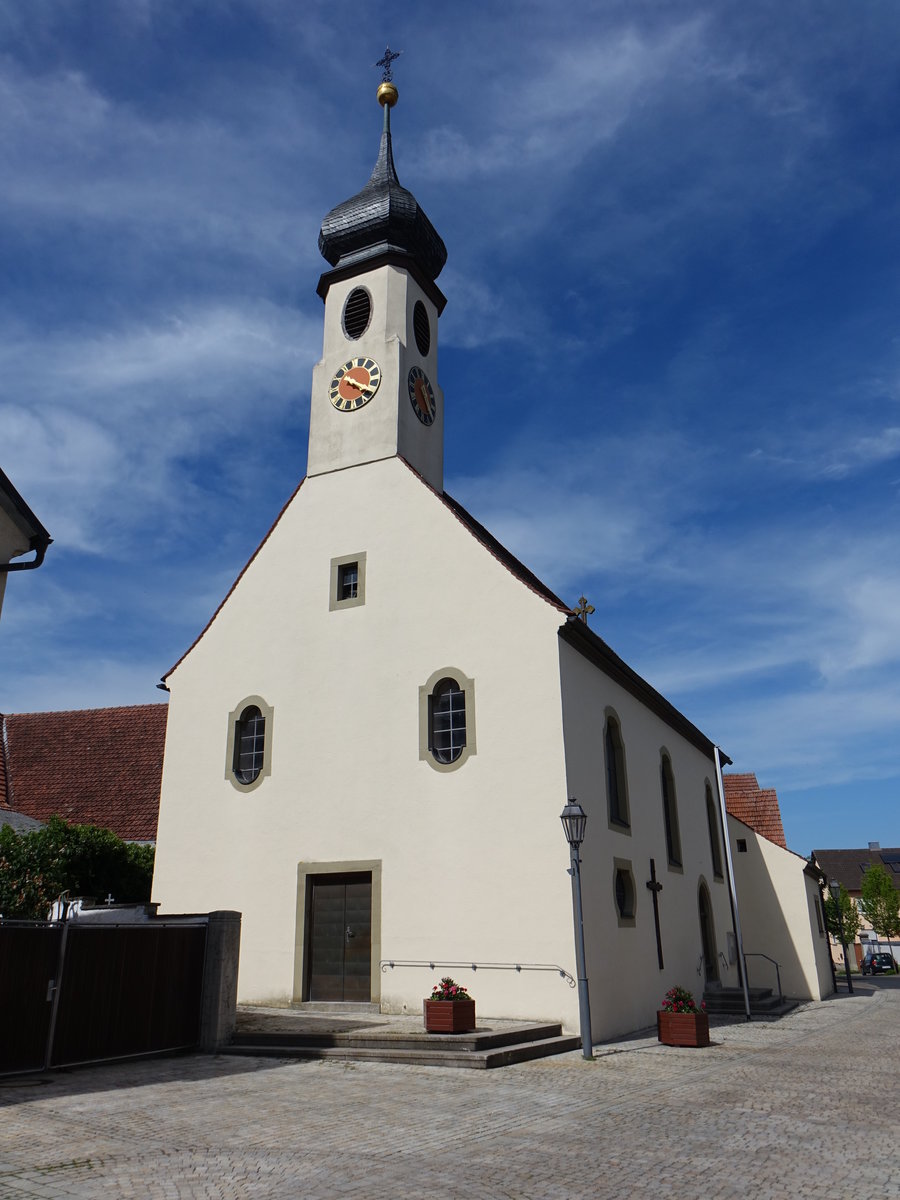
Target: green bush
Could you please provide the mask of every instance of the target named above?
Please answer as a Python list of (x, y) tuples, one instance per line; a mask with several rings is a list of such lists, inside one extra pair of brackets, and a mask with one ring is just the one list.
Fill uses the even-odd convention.
[(52, 817), (45, 827), (19, 836), (8, 825), (0, 829), (0, 916), (22, 919), (45, 919), (53, 902), (61, 893), (103, 899), (110, 893), (117, 902), (147, 902), (150, 896), (154, 856), (153, 846), (128, 844), (110, 830), (90, 825), (70, 825), (58, 817)]

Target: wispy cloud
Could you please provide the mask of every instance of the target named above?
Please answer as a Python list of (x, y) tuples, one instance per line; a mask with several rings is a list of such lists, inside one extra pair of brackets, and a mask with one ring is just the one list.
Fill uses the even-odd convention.
[(757, 448), (751, 452), (750, 457), (777, 470), (789, 472), (793, 476), (808, 479), (844, 479), (873, 467), (900, 458), (900, 426), (887, 426), (873, 434), (852, 433), (845, 429), (805, 433), (794, 445), (780, 451)]
[(7, 401), (0, 401), (0, 418), (4, 432), (4, 462), (62, 547), (95, 553), (108, 552), (110, 535), (121, 536), (131, 521), (160, 519), (162, 512), (184, 504), (191, 477), (185, 465), (221, 452), (236, 439), (246, 442), (242, 454), (254, 458), (262, 449), (246, 433), (276, 426), (305, 393), (321, 330), (294, 312), (261, 302), (242, 309), (214, 306), (161, 315), (159, 323), (100, 330), (78, 336), (65, 331), (49, 337), (27, 327), (7, 328), (0, 357)]

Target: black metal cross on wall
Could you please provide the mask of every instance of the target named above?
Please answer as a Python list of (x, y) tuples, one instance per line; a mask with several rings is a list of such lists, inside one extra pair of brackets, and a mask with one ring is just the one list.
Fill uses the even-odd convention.
[(664, 969), (664, 965), (660, 925), (658, 901), (658, 895), (663, 885), (657, 881), (656, 875), (655, 860), (650, 858), (650, 870), (651, 878), (645, 885), (651, 892), (654, 916), (659, 969)]

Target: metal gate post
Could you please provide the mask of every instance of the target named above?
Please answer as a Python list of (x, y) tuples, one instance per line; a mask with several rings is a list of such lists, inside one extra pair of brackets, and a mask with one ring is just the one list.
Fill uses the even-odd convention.
[(48, 1031), (44, 1064), (44, 1069), (49, 1070), (51, 1066), (51, 1061), (59, 1008), (61, 987), (64, 970), (69, 922), (64, 920), (55, 980), (50, 981), (53, 988), (53, 996), (50, 1023)]

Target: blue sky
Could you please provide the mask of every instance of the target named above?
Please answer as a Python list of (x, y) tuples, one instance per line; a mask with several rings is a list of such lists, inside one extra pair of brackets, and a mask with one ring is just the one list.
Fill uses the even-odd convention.
[(900, 75), (897, 1), (709, 3), (312, 3), (307, 0), (0, 0), (0, 255), (0, 463), (56, 540), (39, 572), (10, 577), (0, 630), (0, 712), (155, 702), (157, 681), (193, 640), (305, 471), (309, 385), (322, 342), (316, 237), (323, 214), (366, 182), (377, 152), (381, 113), (374, 99), (385, 42), (402, 49), (393, 124), (396, 167), (445, 240), (450, 256), (439, 282), (449, 301), (440, 325), (440, 379), (446, 402), (446, 487), (562, 596), (595, 604), (591, 626), (763, 785), (777, 788), (792, 849), (900, 843), (900, 336)]

